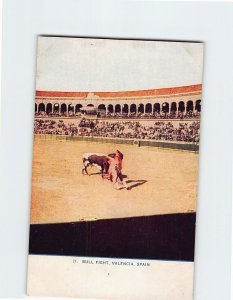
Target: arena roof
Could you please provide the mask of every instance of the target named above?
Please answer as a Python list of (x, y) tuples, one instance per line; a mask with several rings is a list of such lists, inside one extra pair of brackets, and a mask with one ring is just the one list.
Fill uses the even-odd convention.
[[(101, 98), (134, 97), (153, 96), (172, 95), (189, 93), (200, 92), (202, 91), (202, 84), (198, 84), (194, 85), (174, 87), (173, 87), (157, 89), (143, 90), (127, 91), (105, 92), (91, 92), (93, 95)], [(89, 92), (76, 92), (54, 91), (43, 91), (37, 90), (36, 93), (36, 97), (63, 97), (61, 98), (72, 97), (85, 98), (88, 96)]]

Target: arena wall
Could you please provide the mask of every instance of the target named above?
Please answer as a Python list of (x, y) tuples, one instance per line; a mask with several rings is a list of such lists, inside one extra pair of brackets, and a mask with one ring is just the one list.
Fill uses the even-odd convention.
[(165, 141), (140, 140), (126, 139), (120, 138), (122, 139), (114, 138), (95, 137), (77, 136), (74, 137), (62, 135), (54, 135), (36, 134), (38, 135), (34, 135), (34, 139), (37, 140), (55, 140), (74, 141), (78, 141), (99, 142), (103, 143), (124, 144), (133, 145), (139, 147), (147, 146), (148, 147), (155, 147), (167, 149), (182, 150), (187, 151), (198, 152), (199, 150), (199, 145), (192, 143), (188, 143)]

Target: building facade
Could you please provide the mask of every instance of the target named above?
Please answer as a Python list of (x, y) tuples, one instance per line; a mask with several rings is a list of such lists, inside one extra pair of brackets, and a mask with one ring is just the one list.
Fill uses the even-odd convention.
[(190, 112), (199, 114), (201, 111), (201, 102), (202, 84), (194, 85), (159, 89), (132, 91), (118, 92), (75, 92), (41, 91), (36, 91), (35, 106), (35, 114), (55, 114), (67, 116), (77, 114), (81, 112), (100, 112), (103, 114), (142, 114), (161, 114), (159, 113), (174, 114), (181, 113), (186, 114)]

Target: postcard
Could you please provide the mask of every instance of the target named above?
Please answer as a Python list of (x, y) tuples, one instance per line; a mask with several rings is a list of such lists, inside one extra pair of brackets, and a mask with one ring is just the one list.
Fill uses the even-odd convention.
[(193, 287), (196, 209), (202, 90), (203, 42), (188, 42), (79, 38), (38, 36), (34, 131), (34, 144), (32, 169), (32, 183), (27, 291), (30, 296), (51, 296), (114, 299), (157, 299), (188, 300), (193, 298)]

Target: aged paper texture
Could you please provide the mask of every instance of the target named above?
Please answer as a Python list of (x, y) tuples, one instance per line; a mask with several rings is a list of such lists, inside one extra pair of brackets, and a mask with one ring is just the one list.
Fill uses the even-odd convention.
[(34, 139), (28, 275), (28, 294), (34, 296), (86, 297), (112, 299), (192, 299), (193, 285), (195, 230), (202, 85), (203, 44), (198, 42), (177, 42), (51, 37), (38, 37), (38, 43), (35, 106)]

